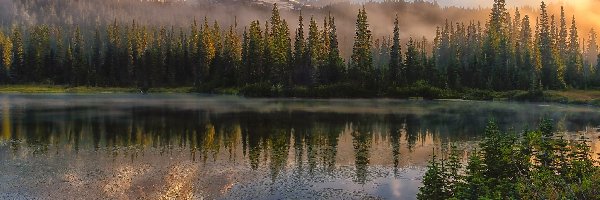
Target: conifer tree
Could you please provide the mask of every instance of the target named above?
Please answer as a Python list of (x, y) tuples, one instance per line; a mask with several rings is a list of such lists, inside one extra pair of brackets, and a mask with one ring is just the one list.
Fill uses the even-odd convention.
[(74, 74), (72, 70), (74, 67), (74, 60), (72, 48), (72, 44), (69, 42), (66, 49), (64, 59), (66, 60), (63, 62), (65, 69), (65, 76), (64, 76), (66, 80), (63, 82), (67, 83), (72, 84), (72, 77)]
[(330, 31), (328, 36), (329, 44), (329, 50), (327, 53), (327, 60), (325, 66), (321, 72), (319, 72), (320, 79), (320, 83), (325, 85), (330, 84), (337, 83), (343, 80), (344, 73), (344, 61), (341, 57), (339, 48), (338, 44), (337, 33), (337, 29), (335, 23), (335, 19), (330, 16), (328, 18)]
[[(107, 38), (107, 42), (104, 55), (104, 62), (102, 67), (96, 69), (97, 75), (101, 76), (101, 85), (111, 85), (117, 83), (117, 80), (122, 80), (128, 77), (122, 77), (125, 73), (117, 73), (118, 67), (121, 63), (120, 62), (120, 50), (121, 48), (120, 30), (116, 20), (115, 20), (113, 24), (109, 25), (106, 29)], [(98, 40), (94, 43), (99, 45)], [(122, 67), (126, 69), (128, 67)]]
[(73, 75), (73, 82), (70, 84), (77, 85), (83, 85), (88, 84), (89, 77), (88, 76), (88, 70), (86, 64), (85, 57), (85, 52), (84, 41), (83, 36), (80, 30), (79, 26), (77, 26), (73, 34), (72, 42), (73, 64), (73, 69), (72, 67)]
[(534, 54), (532, 36), (532, 31), (530, 25), (529, 16), (526, 15), (522, 20), (520, 37), (519, 39), (517, 51), (518, 52), (517, 56), (519, 57), (517, 62), (519, 67), (518, 71), (518, 76), (517, 80), (518, 82), (517, 89), (531, 89), (532, 85), (535, 81), (535, 76), (536, 70), (535, 65), (533, 59), (535, 55)]
[(396, 87), (394, 86), (399, 86), (402, 81), (400, 78), (402, 73), (402, 69), (401, 65), (402, 61), (400, 41), (399, 28), (398, 16), (397, 13), (394, 21), (393, 38), (392, 45), (390, 53), (390, 58), (388, 70), (388, 82), (389, 86)]
[(412, 37), (411, 37), (407, 43), (407, 51), (405, 55), (404, 63), (405, 77), (401, 77), (408, 82), (407, 83), (409, 84), (414, 84), (419, 78), (419, 71), (421, 71), (421, 64), (419, 58), (419, 53), (418, 51), (416, 42), (414, 41)]
[(303, 18), (302, 13), (300, 13), (298, 23), (298, 27), (296, 31), (294, 46), (293, 62), (294, 72), (294, 83), (296, 84), (305, 85), (306, 83), (305, 81), (307, 77), (306, 73), (306, 57), (305, 59), (306, 54), (305, 50), (306, 48), (304, 36), (304, 29)]
[[(585, 55), (587, 63), (589, 63), (590, 66), (593, 66), (596, 61), (597, 63), (596, 58), (599, 52), (599, 50), (597, 42), (597, 34), (594, 28), (592, 28), (589, 33), (589, 38), (587, 41), (586, 51)], [(592, 68), (594, 67), (589, 67)]]
[(505, 6), (505, 0), (495, 0), (493, 6), (489, 21), (488, 20), (486, 34), (487, 34), (483, 48), (483, 58), (486, 58), (485, 63), (486, 65), (483, 70), (483, 78), (489, 88), (496, 89), (505, 89), (507, 88), (506, 84), (511, 82), (508, 79), (508, 56), (506, 51), (509, 46), (508, 41), (508, 35), (509, 25), (508, 17), (509, 15)]
[(567, 57), (568, 47), (568, 43), (567, 38), (568, 40), (568, 34), (569, 30), (567, 28), (567, 24), (565, 15), (564, 8), (562, 5), (561, 7), (560, 24), (560, 28), (557, 42), (559, 50), (560, 56), (561, 58), (565, 58)]
[(246, 61), (244, 61), (244, 71), (245, 81), (247, 84), (251, 84), (260, 82), (263, 74), (262, 70), (264, 66), (263, 61), (264, 52), (265, 48), (265, 39), (263, 39), (263, 34), (260, 25), (260, 21), (251, 22), (247, 38), (246, 49), (242, 51), (246, 52)]
[(273, 45), (273, 38), (271, 32), (269, 28), (269, 23), (265, 21), (265, 25), (262, 45), (263, 50), (261, 60), (262, 58), (262, 64), (259, 68), (258, 74), (259, 78), (259, 82), (266, 83), (274, 81), (272, 76), (275, 76), (274, 68), (274, 64), (273, 55), (276, 54), (272, 51), (275, 51)]
[[(90, 80), (94, 86), (97, 86), (99, 82), (103, 82), (100, 79), (101, 77), (99, 72), (101, 71), (102, 61), (101, 55), (102, 49), (102, 39), (101, 39), (99, 27), (96, 27), (95, 31), (94, 32), (94, 40), (92, 48), (92, 58), (91, 62), (92, 66), (90, 68), (90, 78), (93, 80)], [(115, 82), (114, 78), (111, 82), (111, 84)]]
[(573, 87), (585, 86), (589, 77), (590, 72), (589, 69), (584, 70), (582, 63), (578, 33), (576, 24), (575, 17), (573, 16), (570, 29), (569, 40), (567, 46), (565, 57), (566, 60), (565, 65), (566, 63), (565, 79), (566, 83)]
[(423, 178), (423, 187), (419, 188), (419, 192), (417, 195), (417, 199), (421, 200), (438, 199), (447, 199), (451, 197), (447, 190), (448, 186), (446, 181), (443, 176), (446, 172), (444, 167), (442, 163), (436, 159), (435, 153), (427, 166), (427, 170)]
[(541, 83), (544, 88), (549, 89), (556, 89), (562, 87), (558, 76), (559, 66), (558, 67), (559, 62), (556, 57), (556, 48), (555, 48), (552, 36), (553, 28), (549, 16), (548, 16), (546, 4), (543, 1), (541, 5), (540, 17), (538, 47), (540, 53), (541, 67)]
[(373, 60), (371, 52), (372, 40), (371, 32), (369, 29), (369, 25), (367, 21), (367, 15), (364, 6), (359, 11), (357, 18), (356, 25), (353, 49), (351, 58), (350, 69), (350, 79), (354, 81), (362, 87), (370, 87), (375, 77), (372, 77), (373, 71)]
[(304, 79), (305, 84), (311, 84), (315, 73), (320, 67), (320, 62), (322, 47), (323, 44), (321, 38), (320, 39), (321, 34), (318, 29), (318, 26), (315, 20), (311, 17), (309, 25), (309, 29), (308, 36), (306, 44), (306, 57), (305, 63), (307, 63), (306, 69), (304, 71)]
[(8, 83), (11, 76), (12, 51), (12, 43), (9, 37), (4, 35), (4, 34), (1, 30), (0, 33), (0, 83)]
[(12, 64), (11, 71), (13, 71), (12, 78), (22, 82), (27, 71), (25, 67), (25, 54), (22, 30), (20, 26), (14, 26), (12, 30), (11, 40), (12, 42)]
[(274, 72), (271, 77), (275, 84), (285, 85), (289, 85), (291, 81), (291, 71), (290, 67), (292, 54), (291, 51), (291, 41), (289, 35), (289, 29), (286, 21), (281, 19), (277, 5), (275, 3), (272, 10), (272, 14), (270, 19), (271, 29), (270, 35), (271, 39), (270, 46), (271, 46), (270, 59), (272, 63), (270, 70)]
[(240, 40), (235, 31), (233, 25), (231, 25), (225, 37), (223, 44), (223, 50), (221, 56), (223, 60), (223, 65), (217, 73), (218, 79), (222, 79), (221, 81), (221, 85), (226, 87), (230, 87), (234, 85), (237, 78), (238, 78), (236, 72), (239, 68), (241, 61), (242, 48), (241, 45)]
[(196, 78), (196, 87), (199, 87), (201, 84), (206, 82), (210, 76), (209, 71), (210, 73), (210, 66), (216, 54), (216, 50), (214, 38), (213, 34), (213, 30), (209, 27), (207, 18), (205, 18), (203, 26), (199, 33), (198, 54), (199, 63), (197, 71), (198, 73)]

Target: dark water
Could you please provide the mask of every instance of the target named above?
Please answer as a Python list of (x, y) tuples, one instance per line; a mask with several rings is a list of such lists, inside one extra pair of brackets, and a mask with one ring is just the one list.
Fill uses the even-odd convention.
[(126, 199), (320, 199), (413, 199), (418, 190), (425, 165), (435, 147), (437, 152), (442, 144), (455, 143), (465, 149), (473, 148), (479, 140), (488, 119), (494, 118), (503, 129), (518, 131), (528, 127), (534, 128), (542, 117), (552, 117), (566, 136), (574, 138), (583, 135), (593, 140), (592, 147), (596, 152), (600, 152), (596, 128), (600, 123), (600, 110), (594, 107), (500, 102), (374, 100), (245, 99), (237, 97), (217, 96), (104, 94), (100, 95), (0, 95), (0, 199), (95, 199), (99, 198)]

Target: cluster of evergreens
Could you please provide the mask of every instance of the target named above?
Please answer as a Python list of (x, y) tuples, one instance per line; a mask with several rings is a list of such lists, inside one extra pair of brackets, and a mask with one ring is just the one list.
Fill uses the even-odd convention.
[(567, 140), (555, 133), (552, 120), (544, 120), (537, 131), (525, 131), (521, 134), (502, 133), (493, 122), (488, 123), (485, 133), (485, 138), (479, 145), (479, 149), (471, 152), (467, 164), (462, 164), (461, 159), (462, 153), (453, 145), (450, 155), (439, 160), (434, 156), (430, 162), (417, 198), (422, 199), (600, 199), (600, 169), (597, 162), (593, 157), (588, 142), (583, 136), (577, 140)]
[(134, 23), (126, 24), (115, 22), (110, 25), (91, 27), (93, 34), (82, 34), (83, 29), (77, 26), (39, 25), (14, 25), (10, 30), (0, 31), (0, 83), (47, 84), (132, 87), (147, 88), (156, 87), (193, 86), (201, 91), (212, 91), (228, 88), (236, 88), (255, 95), (285, 94), (289, 95), (325, 93), (362, 92), (384, 95), (403, 93), (423, 93), (446, 89), (461, 90), (470, 88), (500, 91), (599, 87), (600, 83), (600, 63), (596, 64), (595, 57), (599, 56), (595, 31), (591, 32), (587, 45), (581, 45), (574, 16), (569, 29), (564, 11), (556, 18), (549, 15), (543, 2), (533, 31), (530, 16), (521, 17), (517, 9), (513, 17), (506, 9), (504, 0), (496, 0), (488, 21), (483, 26), (480, 22), (460, 23), (447, 23), (437, 31), (433, 44), (424, 39), (415, 40), (411, 38), (403, 45), (400, 40), (400, 28), (396, 17), (392, 36), (376, 39), (372, 38), (365, 9), (360, 9), (357, 18), (352, 54), (347, 63), (340, 54), (334, 16), (326, 17), (320, 28), (316, 19), (311, 17), (306, 31), (302, 14), (293, 38), (287, 22), (280, 17), (277, 5), (273, 7), (271, 18), (265, 23), (254, 21), (242, 29), (235, 25), (222, 29), (217, 22), (211, 23), (205, 18), (202, 23), (193, 22), (190, 27), (145, 26)]

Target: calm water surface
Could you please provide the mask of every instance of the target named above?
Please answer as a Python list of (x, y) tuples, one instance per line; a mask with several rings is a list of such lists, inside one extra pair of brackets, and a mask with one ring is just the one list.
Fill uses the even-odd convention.
[(592, 140), (593, 151), (600, 152), (597, 128), (600, 124), (600, 110), (596, 107), (495, 102), (450, 101), (356, 100), (249, 99), (225, 96), (107, 94), (98, 95), (0, 95), (0, 199), (140, 199), (179, 198), (206, 199), (414, 199), (429, 156), (443, 144), (455, 143), (464, 149), (474, 148), (489, 118), (494, 118), (504, 130), (520, 130), (537, 125), (542, 116), (553, 118), (567, 137), (574, 138), (584, 135)]

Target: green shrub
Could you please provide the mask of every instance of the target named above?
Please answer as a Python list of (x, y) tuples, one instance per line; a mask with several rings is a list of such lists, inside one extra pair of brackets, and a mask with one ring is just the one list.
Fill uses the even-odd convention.
[(395, 88), (388, 91), (388, 96), (395, 98), (404, 98), (417, 97), (421, 97), (425, 99), (438, 99), (451, 98), (455, 98), (460, 95), (455, 92), (448, 90), (441, 89), (430, 85), (424, 81), (417, 81), (416, 83), (407, 87)]
[(469, 90), (465, 92), (462, 99), (469, 100), (493, 100), (494, 98), (494, 94), (492, 91), (486, 90), (482, 90), (472, 89), (474, 90)]
[(271, 84), (267, 83), (257, 83), (255, 84), (246, 85), (240, 89), (240, 93), (244, 96), (251, 97), (272, 97), (277, 96), (273, 90), (273, 88)]
[(419, 189), (418, 199), (600, 199), (600, 168), (592, 156), (592, 151), (585, 138), (569, 141), (555, 134), (552, 120), (543, 120), (538, 130), (532, 131), (524, 131), (522, 135), (506, 133), (499, 130), (495, 123), (490, 122), (485, 131), (485, 138), (479, 145), (481, 150), (472, 152), (466, 165), (461, 163), (458, 171), (451, 163), (458, 163), (454, 158), (462, 153), (453, 150), (448, 157), (440, 159), (433, 157), (423, 180), (424, 186)]

